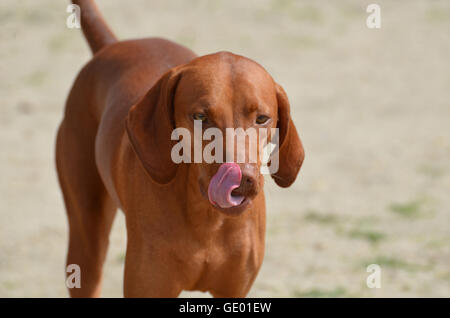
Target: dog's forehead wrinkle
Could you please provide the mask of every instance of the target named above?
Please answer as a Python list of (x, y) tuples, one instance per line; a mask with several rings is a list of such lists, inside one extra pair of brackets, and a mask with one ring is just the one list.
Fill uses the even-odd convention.
[(201, 111), (206, 111), (213, 121), (227, 127), (233, 127), (248, 126), (247, 121), (253, 121), (254, 112), (269, 113), (274, 93), (272, 78), (261, 65), (247, 58), (227, 52), (220, 52), (198, 58), (185, 68), (181, 81), (184, 88), (184, 104), (191, 104), (193, 109), (197, 109)]
[(204, 78), (209, 78), (212, 80), (219, 80), (227, 77), (238, 80), (246, 79), (249, 81), (262, 80), (266, 80), (271, 78), (265, 69), (258, 63), (248, 58), (225, 51), (220, 52), (200, 57), (191, 62), (190, 70), (191, 70), (198, 75)]

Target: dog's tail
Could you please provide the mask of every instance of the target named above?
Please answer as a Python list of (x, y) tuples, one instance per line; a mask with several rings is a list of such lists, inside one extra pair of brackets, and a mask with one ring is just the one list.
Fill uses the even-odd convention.
[(96, 5), (93, 0), (72, 0), (72, 3), (78, 5), (81, 10), (81, 24), (82, 30), (87, 41), (91, 49), (94, 54), (98, 51), (104, 47), (113, 43), (117, 42), (117, 38), (106, 23)]

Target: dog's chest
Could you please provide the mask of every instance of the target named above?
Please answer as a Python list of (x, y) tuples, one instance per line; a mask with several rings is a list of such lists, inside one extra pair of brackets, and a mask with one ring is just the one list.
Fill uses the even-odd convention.
[(197, 255), (194, 262), (196, 267), (196, 271), (198, 275), (193, 290), (199, 290), (206, 291), (222, 289), (232, 284), (233, 288), (243, 288), (252, 282), (258, 272), (262, 262), (264, 251), (263, 243), (255, 236), (248, 233), (239, 235), (239, 233), (228, 233), (228, 236), (219, 236), (211, 240)]

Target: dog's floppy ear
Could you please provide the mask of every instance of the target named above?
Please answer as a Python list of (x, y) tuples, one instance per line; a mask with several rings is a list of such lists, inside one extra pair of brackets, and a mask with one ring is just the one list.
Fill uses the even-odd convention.
[(295, 126), (290, 115), (290, 105), (286, 94), (283, 88), (275, 82), (278, 106), (278, 122), (277, 126), (279, 135), (279, 143), (275, 151), (279, 152), (271, 155), (278, 155), (279, 164), (276, 172), (272, 174), (272, 177), (277, 184), (281, 187), (289, 187), (295, 180), (303, 162), (304, 158), (304, 149), (301, 141), (299, 137)]
[(177, 85), (181, 77), (180, 67), (176, 67), (164, 74), (140, 101), (130, 108), (126, 122), (126, 127), (129, 139), (136, 154), (146, 170), (152, 178), (152, 179), (161, 184), (167, 183), (176, 175), (177, 165), (171, 160), (171, 150), (174, 144), (171, 138), (171, 132), (175, 129), (174, 118), (174, 107), (173, 102)]

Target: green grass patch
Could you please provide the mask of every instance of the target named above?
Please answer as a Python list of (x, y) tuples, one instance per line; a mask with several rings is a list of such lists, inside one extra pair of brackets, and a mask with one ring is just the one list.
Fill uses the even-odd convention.
[(370, 264), (375, 264), (379, 265), (382, 269), (384, 268), (397, 269), (411, 271), (419, 270), (424, 268), (425, 267), (417, 264), (412, 264), (404, 261), (398, 258), (385, 256), (378, 256), (372, 260), (364, 262), (364, 265), (367, 266)]
[(402, 203), (394, 203), (389, 206), (389, 210), (397, 214), (398, 215), (405, 217), (414, 217), (419, 216), (423, 206), (423, 200), (415, 200), (411, 201)]
[(352, 18), (356, 18), (360, 19), (361, 17), (361, 12), (365, 11), (363, 7), (361, 5), (353, 4), (341, 4), (343, 5), (339, 6), (339, 10), (342, 15), (345, 19)]
[(450, 21), (450, 11), (443, 8), (433, 7), (435, 8), (430, 8), (426, 11), (425, 16), (427, 21), (434, 23), (439, 23), (447, 21)]
[(317, 7), (309, 5), (303, 7), (292, 10), (291, 15), (295, 20), (300, 21), (304, 21), (318, 24), (322, 22), (323, 18), (321, 12)]
[(429, 241), (425, 244), (426, 248), (437, 249), (447, 247), (448, 245), (449, 240), (445, 238), (441, 239), (433, 239)]
[(273, 11), (277, 11), (284, 15), (286, 15), (293, 19), (297, 21), (304, 22), (319, 24), (324, 20), (322, 13), (318, 7), (313, 5), (300, 5), (294, 0), (273, 0), (271, 6)]
[(30, 25), (39, 25), (43, 23), (48, 23), (50, 19), (47, 11), (43, 9), (41, 10), (37, 10), (33, 9), (30, 7), (25, 6), (23, 7), (19, 7), (15, 12), (16, 17), (22, 22), (25, 24)]
[(118, 263), (123, 263), (125, 260), (126, 254), (124, 252), (120, 253), (118, 256), (117, 254), (116, 261)]
[(379, 223), (379, 221), (378, 217), (372, 216), (365, 216), (363, 217), (359, 217), (355, 219), (355, 225), (359, 227), (368, 227), (373, 225)]
[(442, 168), (435, 166), (427, 164), (424, 164), (420, 166), (419, 165), (418, 170), (419, 172), (433, 179), (441, 177), (444, 175), (444, 171)]
[(320, 43), (316, 40), (318, 39), (308, 36), (304, 35), (281, 35), (283, 36), (279, 36), (279, 39), (286, 45), (290, 48), (295, 49), (310, 49), (314, 48), (319, 47)]
[(2, 284), (3, 288), (7, 290), (11, 290), (16, 289), (17, 285), (14, 282), (10, 281), (4, 281)]
[(190, 47), (194, 46), (194, 45), (196, 41), (195, 35), (191, 33), (186, 33), (188, 32), (180, 34), (176, 37), (176, 40), (182, 44), (187, 46)]
[(385, 239), (386, 235), (384, 233), (376, 231), (358, 229), (354, 229), (356, 230), (353, 230), (348, 233), (349, 237), (353, 238), (354, 239), (360, 239), (365, 240), (373, 244), (379, 243), (381, 240)]
[(69, 45), (71, 41), (71, 39), (68, 33), (67, 32), (63, 32), (55, 35), (48, 41), (48, 46), (51, 52), (60, 52), (67, 48)]
[(29, 85), (34, 87), (41, 86), (45, 81), (47, 77), (47, 73), (43, 71), (37, 70), (39, 71), (35, 71), (27, 76), (25, 80), (25, 82)]
[(288, 10), (292, 9), (294, 5), (295, 5), (294, 0), (272, 0), (272, 5), (271, 5), (273, 10), (283, 11), (284, 10)]
[(324, 224), (333, 224), (338, 222), (339, 220), (338, 216), (331, 214), (320, 213), (320, 212), (314, 210), (310, 210), (305, 216), (304, 219), (310, 222), (312, 222)]
[(443, 272), (445, 273), (441, 273), (437, 275), (438, 278), (446, 281), (450, 282), (450, 272)]
[(343, 288), (341, 287), (337, 287), (331, 290), (327, 290), (315, 288), (310, 290), (304, 291), (294, 291), (293, 293), (293, 297), (304, 298), (336, 298), (348, 296), (348, 295), (347, 291)]

